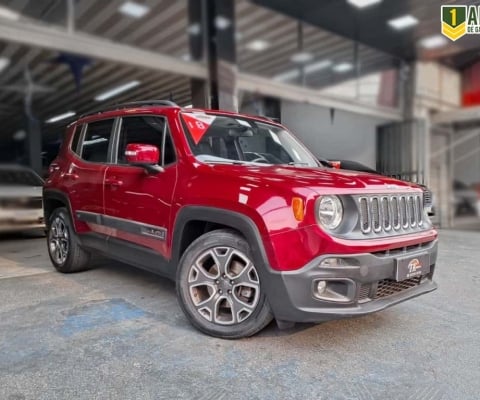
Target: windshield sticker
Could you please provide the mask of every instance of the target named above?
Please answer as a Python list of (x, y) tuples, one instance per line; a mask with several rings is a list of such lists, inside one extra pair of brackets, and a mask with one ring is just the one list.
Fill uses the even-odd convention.
[(196, 145), (199, 143), (205, 133), (216, 118), (216, 116), (203, 114), (186, 113), (182, 114), (185, 122), (187, 125), (190, 133)]

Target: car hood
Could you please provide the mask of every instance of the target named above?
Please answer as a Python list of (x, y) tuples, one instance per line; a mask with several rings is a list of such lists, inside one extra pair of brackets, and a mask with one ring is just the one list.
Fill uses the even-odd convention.
[(27, 186), (15, 185), (0, 185), (0, 198), (11, 198), (34, 197), (42, 197), (42, 187)]
[(268, 166), (246, 165), (216, 164), (209, 164), (213, 170), (224, 175), (230, 175), (233, 177), (240, 177), (258, 185), (271, 185), (288, 186), (292, 188), (309, 188), (315, 191), (319, 194), (336, 193), (374, 192), (381, 193), (417, 191), (421, 189), (415, 184), (379, 175), (355, 171), (305, 167), (269, 165)]

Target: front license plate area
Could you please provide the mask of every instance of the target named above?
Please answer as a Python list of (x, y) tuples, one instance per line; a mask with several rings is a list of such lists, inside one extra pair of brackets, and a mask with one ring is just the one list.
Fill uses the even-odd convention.
[(395, 273), (396, 275), (396, 281), (401, 281), (425, 275), (430, 272), (430, 258), (428, 254), (421, 254), (419, 255), (397, 258), (396, 261)]

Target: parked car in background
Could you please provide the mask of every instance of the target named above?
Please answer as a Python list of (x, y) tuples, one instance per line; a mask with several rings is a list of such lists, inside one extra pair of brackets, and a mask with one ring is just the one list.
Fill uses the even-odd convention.
[(32, 170), (24, 166), (16, 165), (0, 165), (0, 232), (24, 231), (25, 230), (38, 229), (45, 230), (43, 215), (43, 209), (42, 194), (43, 180)]
[(453, 197), (455, 212), (455, 216), (464, 215), (477, 215), (477, 204), (479, 197), (479, 195), (476, 190), (473, 189), (461, 181), (455, 180), (453, 183)]
[(349, 170), (363, 172), (378, 174), (380, 173), (374, 169), (363, 164), (359, 162), (350, 160), (329, 160), (329, 162), (333, 168)]

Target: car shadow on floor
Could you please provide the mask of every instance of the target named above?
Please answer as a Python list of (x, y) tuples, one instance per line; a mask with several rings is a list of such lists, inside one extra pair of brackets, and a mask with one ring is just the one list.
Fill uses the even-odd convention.
[(37, 239), (46, 237), (44, 230), (40, 230), (36, 229), (38, 230), (28, 230), (16, 232), (1, 232), (0, 235), (0, 242), (14, 241), (25, 240)]
[[(135, 267), (115, 261), (104, 259), (96, 263), (96, 267), (103, 272), (114, 275), (120, 280), (126, 280), (125, 285), (137, 287), (139, 292), (151, 301), (158, 295), (159, 304), (166, 305), (167, 309), (160, 307), (156, 309), (145, 309), (150, 315), (163, 324), (202, 335), (190, 324), (178, 305), (176, 294), (175, 283), (169, 279)], [(279, 338), (284, 337), (292, 339), (300, 335), (333, 335), (341, 342), (343, 336), (347, 341), (352, 334), (352, 327), (359, 334), (367, 334), (382, 328), (395, 325), (395, 313), (383, 312), (361, 317), (343, 319), (318, 323), (299, 323), (288, 329), (280, 329), (274, 319), (265, 329), (253, 337), (264, 338)]]

